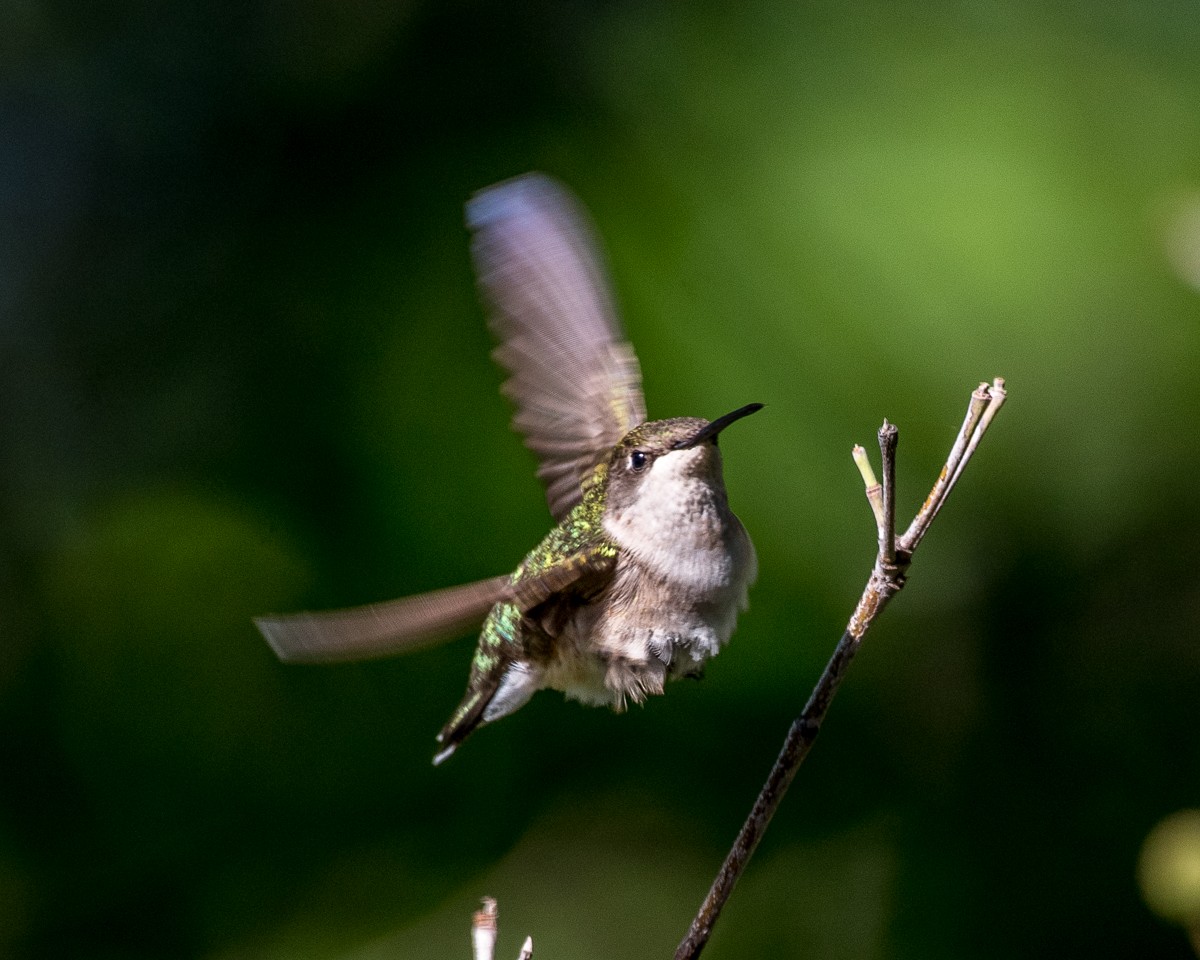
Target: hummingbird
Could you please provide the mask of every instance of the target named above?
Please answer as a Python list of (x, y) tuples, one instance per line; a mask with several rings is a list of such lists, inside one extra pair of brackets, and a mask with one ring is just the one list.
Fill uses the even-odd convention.
[(621, 330), (595, 232), (581, 204), (556, 179), (532, 172), (479, 191), (466, 205), (466, 218), (480, 293), (498, 344), (492, 355), (509, 375), (501, 390), (516, 404), (513, 426), (536, 456), (555, 526), (511, 574), (401, 599), (342, 610), (261, 617), (254, 621), (277, 655), (285, 662), (332, 662), (389, 656), (449, 640), (482, 622), (465, 695), (438, 735), (434, 765), (445, 761), (473, 730), (517, 711), (539, 689), (551, 688), (588, 705), (606, 705), (618, 711), (662, 692), (667, 679), (701, 676), (705, 663), (729, 640), (757, 572), (756, 552), (741, 522), (728, 505), (717, 438), (727, 426), (763, 407), (752, 403), (711, 421), (695, 417), (647, 421), (638, 358)]

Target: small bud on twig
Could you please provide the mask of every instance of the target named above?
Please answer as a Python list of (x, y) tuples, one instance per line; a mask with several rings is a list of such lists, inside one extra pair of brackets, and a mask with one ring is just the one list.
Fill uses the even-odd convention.
[(877, 479), (871, 466), (869, 458), (864, 448), (856, 443), (852, 450), (852, 457), (862, 476), (864, 482), (866, 495), (875, 517), (878, 535), (883, 537), (884, 523), (882, 488)]

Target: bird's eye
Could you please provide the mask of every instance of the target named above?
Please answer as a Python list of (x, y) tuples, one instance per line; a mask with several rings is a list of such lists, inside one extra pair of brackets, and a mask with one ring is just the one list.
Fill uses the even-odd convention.
[(634, 471), (640, 471), (644, 469), (648, 462), (648, 457), (643, 451), (635, 450), (630, 454), (629, 461), (630, 468)]

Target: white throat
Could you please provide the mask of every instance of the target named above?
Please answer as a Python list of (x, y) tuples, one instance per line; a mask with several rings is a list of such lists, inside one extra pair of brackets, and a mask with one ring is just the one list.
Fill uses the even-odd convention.
[(603, 520), (606, 533), (649, 570), (668, 581), (703, 592), (729, 585), (735, 573), (730, 549), (736, 529), (740, 535), (740, 524), (728, 509), (718, 463), (710, 462), (720, 454), (713, 448), (700, 447), (664, 453), (653, 461), (648, 475), (642, 479), (635, 500), (615, 510), (611, 502)]

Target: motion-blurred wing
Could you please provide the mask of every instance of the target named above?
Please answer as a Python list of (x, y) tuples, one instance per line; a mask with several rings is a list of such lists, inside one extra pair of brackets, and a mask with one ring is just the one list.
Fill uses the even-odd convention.
[(347, 609), (255, 618), (255, 623), (281, 660), (288, 662), (334, 662), (380, 658), (431, 646), (477, 628), (493, 605), (511, 595), (511, 579), (508, 575), (382, 603)]
[(539, 475), (545, 484), (551, 513), (559, 520), (581, 499), (580, 483), (622, 435), (646, 420), (639, 365), (632, 346), (623, 338), (595, 241), (584, 209), (564, 187), (545, 175), (533, 173), (482, 190), (467, 205), (467, 226), (473, 231), (472, 252), (483, 299), (490, 312), (490, 325), (501, 343), (493, 355), (512, 375), (502, 389), (518, 406), (513, 424), (540, 459)]

